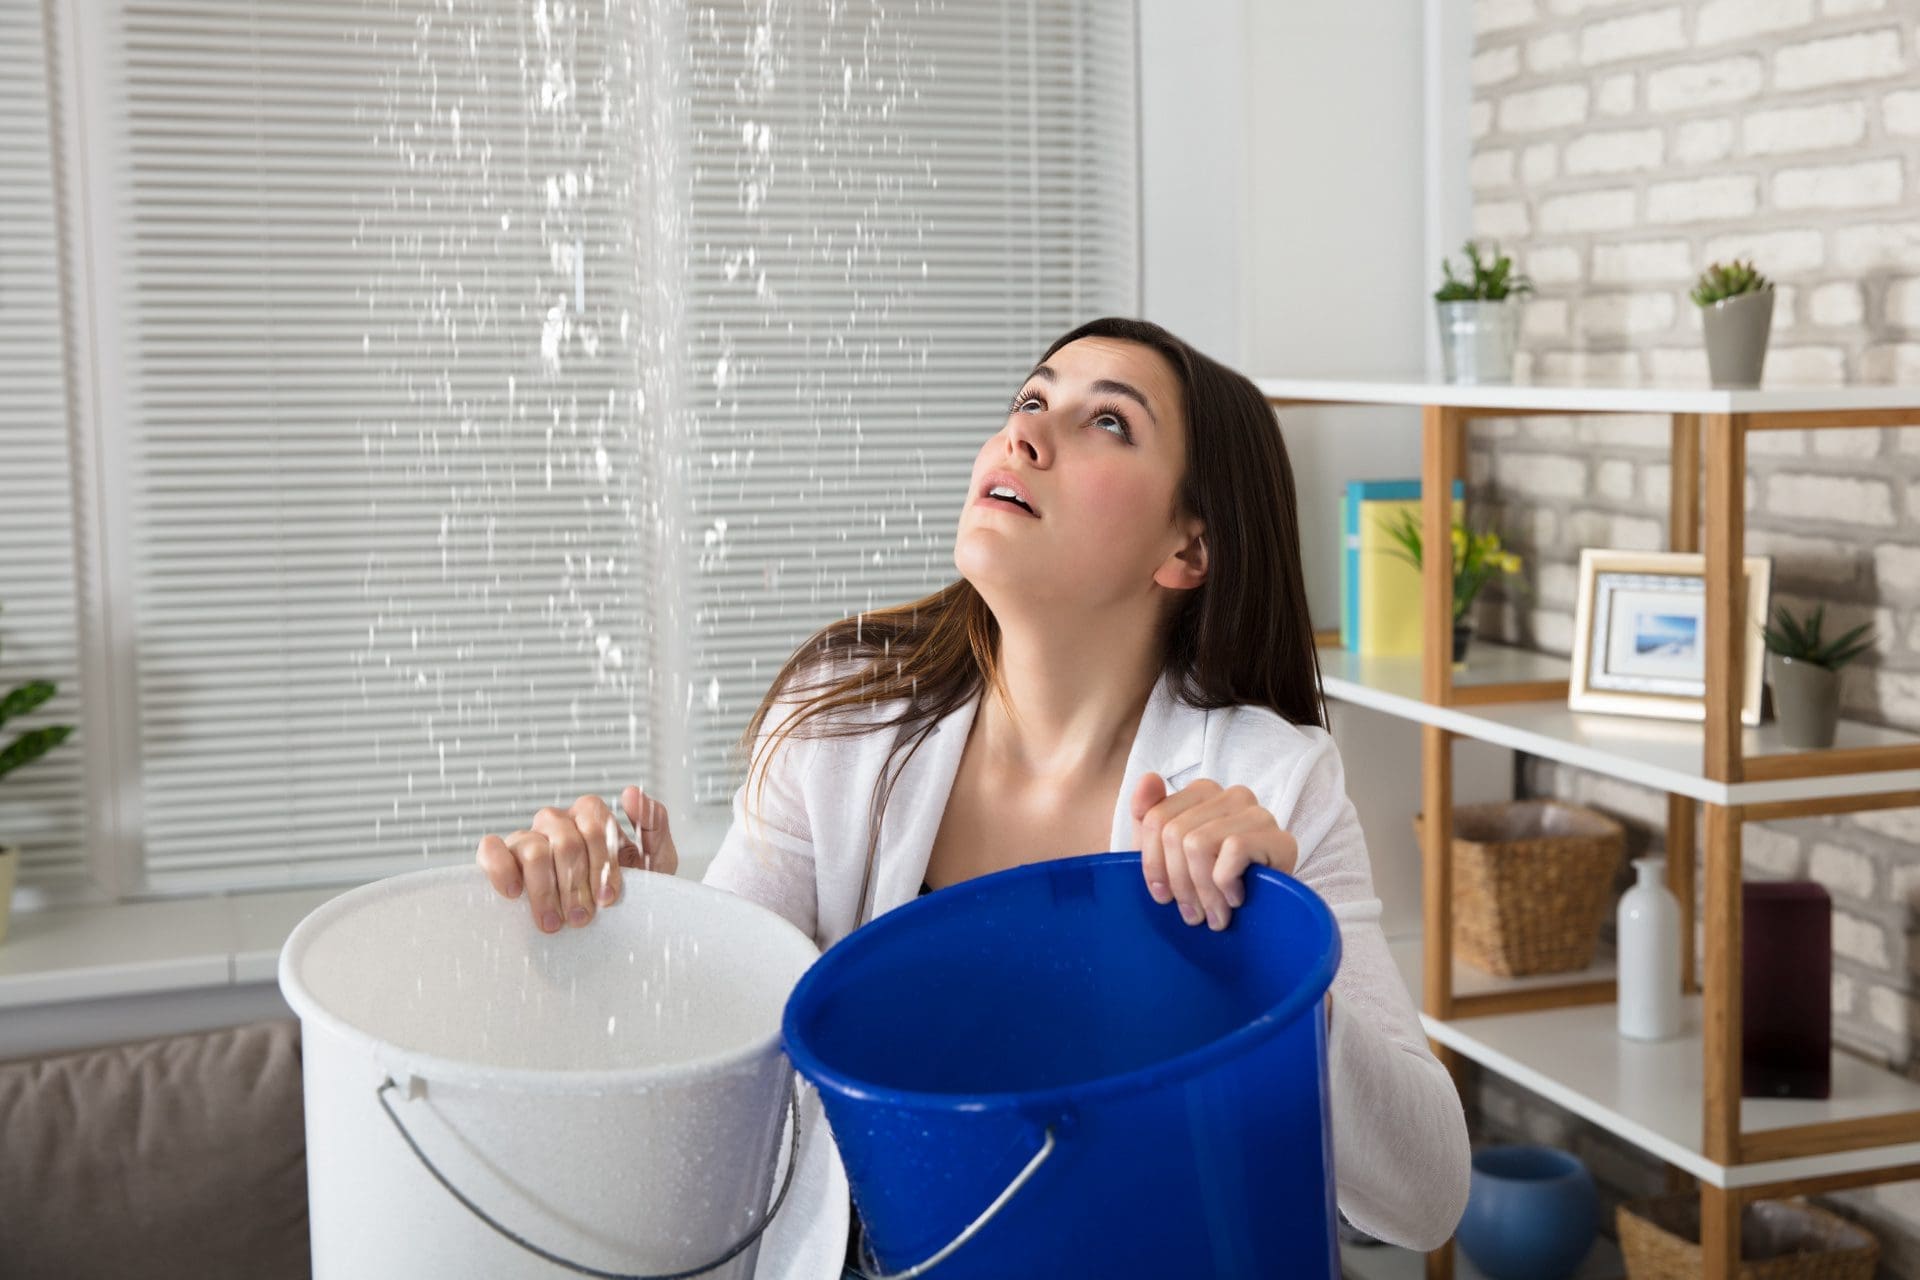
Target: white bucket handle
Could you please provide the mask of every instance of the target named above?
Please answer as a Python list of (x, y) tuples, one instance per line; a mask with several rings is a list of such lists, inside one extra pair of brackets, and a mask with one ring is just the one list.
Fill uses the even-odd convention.
[[(791, 1136), (786, 1172), (776, 1197), (758, 1225), (716, 1260), (692, 1269), (662, 1274), (639, 1274), (601, 1270), (565, 1258), (536, 1245), (492, 1217), (452, 1183), (425, 1154), (393, 1108), (386, 1094), (401, 1087), (389, 1076), (375, 1090), (378, 1099), (394, 1127), (428, 1172), (457, 1200), (477, 1218), (505, 1238), (538, 1257), (579, 1274), (603, 1280), (689, 1280), (723, 1266), (753, 1244), (769, 1226), (785, 1200), (797, 1165), (800, 1125), (798, 1079), (790, 1080), (789, 1101)], [(408, 1097), (418, 1096), (414, 1089), (408, 1089)]]
[[(913, 1280), (929, 1271), (949, 1257), (988, 1224), (1034, 1174), (1052, 1153), (1056, 1145), (1055, 1128), (1047, 1126), (1042, 1146), (1002, 1192), (950, 1243), (922, 1262), (902, 1271), (889, 1274), (875, 1274), (851, 1268), (847, 1269), (862, 1280)], [(863, 1237), (861, 1250), (863, 1264), (876, 1265)]]

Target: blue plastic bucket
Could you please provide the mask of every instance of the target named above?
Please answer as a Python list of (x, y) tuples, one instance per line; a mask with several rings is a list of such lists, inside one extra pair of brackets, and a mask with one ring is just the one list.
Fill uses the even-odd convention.
[(1246, 900), (1224, 932), (1183, 924), (1175, 908), (1152, 902), (1136, 851), (1046, 861), (968, 881), (886, 913), (833, 946), (798, 982), (785, 1008), (783, 1038), (795, 1067), (819, 1089), (875, 1262), (890, 1274), (926, 1264), (942, 1280), (1030, 1277), (1337, 1277), (1332, 1139), (1328, 1125), (1325, 996), (1339, 959), (1338, 929), (1324, 902), (1294, 879), (1257, 867), (1246, 878)]

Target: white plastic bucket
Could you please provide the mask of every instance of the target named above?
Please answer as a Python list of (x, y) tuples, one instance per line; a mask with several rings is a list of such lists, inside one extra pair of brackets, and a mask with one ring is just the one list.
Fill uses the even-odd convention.
[[(313, 1274), (317, 1280), (559, 1280), (582, 1272), (658, 1276), (702, 1268), (750, 1237), (768, 1216), (776, 1176), (791, 1165), (785, 1131), (794, 1076), (778, 1039), (784, 1002), (819, 950), (778, 914), (720, 890), (666, 876), (628, 873), (623, 897), (584, 928), (540, 934), (523, 902), (499, 898), (474, 867), (407, 873), (347, 892), (315, 910), (293, 930), (279, 960), (279, 987), (301, 1020)], [(753, 1276), (758, 1239), (705, 1275), (724, 1280)]]

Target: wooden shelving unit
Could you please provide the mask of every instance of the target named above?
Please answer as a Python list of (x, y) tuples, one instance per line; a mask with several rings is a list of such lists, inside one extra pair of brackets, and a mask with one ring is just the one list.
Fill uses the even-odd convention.
[[(1744, 822), (1920, 805), (1920, 735), (1844, 721), (1834, 748), (1810, 752), (1785, 748), (1774, 726), (1742, 727), (1737, 682), (1746, 638), (1735, 620), (1737, 569), (1743, 559), (1747, 440), (1761, 430), (1920, 426), (1920, 387), (1777, 387), (1743, 390), (1549, 383), (1467, 386), (1409, 378), (1269, 379), (1259, 385), (1274, 405), (1417, 405), (1422, 413), (1423, 533), (1427, 546), (1449, 546), (1450, 509), (1442, 498), (1464, 474), (1466, 423), (1482, 417), (1659, 414), (1671, 417), (1670, 549), (1706, 555), (1706, 645), (1704, 724), (1571, 712), (1566, 707), (1567, 660), (1478, 642), (1462, 670), (1450, 663), (1451, 558), (1429, 556), (1423, 568), (1424, 653), (1418, 658), (1366, 658), (1327, 647), (1321, 653), (1327, 695), (1399, 716), (1422, 725), (1423, 934), (1394, 948), (1438, 1055), (1452, 1068), (1461, 1056), (1514, 1080), (1656, 1156), (1700, 1188), (1705, 1277), (1732, 1280), (1739, 1266), (1739, 1210), (1750, 1198), (1823, 1192), (1920, 1177), (1920, 1083), (1842, 1052), (1835, 1054), (1833, 1096), (1823, 1101), (1741, 1099), (1741, 833)], [(1624, 1041), (1614, 1033), (1612, 974), (1596, 971), (1551, 982), (1504, 983), (1454, 971), (1451, 940), (1452, 747), (1464, 735), (1666, 792), (1670, 882), (1683, 907), (1683, 968), (1690, 995), (1685, 1033), (1657, 1046)], [(1694, 973), (1695, 807), (1700, 808), (1705, 964)], [(1454, 1275), (1450, 1245), (1425, 1259), (1429, 1278)]]

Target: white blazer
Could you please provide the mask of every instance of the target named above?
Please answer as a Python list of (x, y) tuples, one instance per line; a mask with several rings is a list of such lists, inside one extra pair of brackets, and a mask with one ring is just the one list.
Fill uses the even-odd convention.
[[(1199, 778), (1247, 787), (1299, 845), (1295, 876), (1328, 903), (1341, 929), (1342, 961), (1333, 983), (1329, 1069), (1338, 1202), (1356, 1226), (1391, 1242), (1426, 1251), (1447, 1240), (1465, 1208), (1471, 1160), (1463, 1109), (1452, 1079), (1430, 1052), (1412, 1000), (1387, 950), (1365, 845), (1332, 736), (1319, 727), (1293, 725), (1268, 707), (1199, 708), (1180, 700), (1163, 675), (1143, 712), (1114, 807), (1108, 850), (1137, 850), (1129, 799), (1144, 773), (1161, 773), (1171, 794)], [(770, 762), (757, 814), (747, 810), (752, 774), (733, 796), (734, 820), (703, 880), (778, 911), (826, 948), (858, 927), (870, 796), (898, 733), (878, 726), (902, 704), (891, 703), (857, 713), (876, 730), (849, 738), (791, 738)], [(917, 897), (982, 694), (943, 717), (902, 769), (882, 820), (869, 918)], [(802, 1155), (789, 1201), (762, 1241), (759, 1280), (824, 1280), (816, 1260), (846, 1246), (846, 1183), (813, 1100), (803, 1130)], [(761, 743), (798, 708), (783, 700), (768, 710)]]

